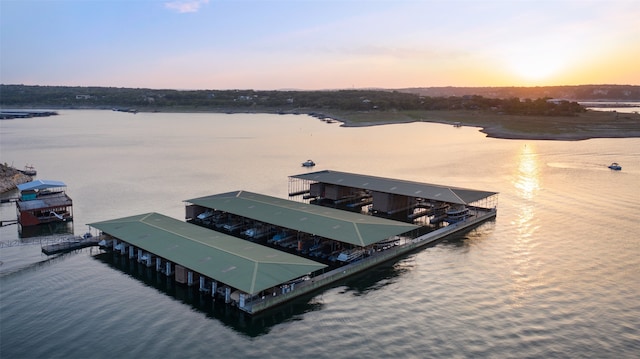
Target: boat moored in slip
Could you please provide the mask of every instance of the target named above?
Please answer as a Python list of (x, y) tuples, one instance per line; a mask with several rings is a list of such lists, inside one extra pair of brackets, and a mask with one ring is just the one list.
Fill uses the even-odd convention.
[(337, 258), (338, 261), (345, 262), (351, 262), (356, 260), (364, 256), (364, 250), (359, 248), (355, 248), (355, 249), (344, 251), (339, 254)]
[(381, 251), (386, 250), (393, 247), (401, 244), (401, 239), (399, 236), (395, 236), (379, 242), (374, 245), (374, 247), (377, 251)]
[(200, 220), (204, 220), (210, 218), (214, 215), (214, 212), (210, 210), (199, 214), (196, 218)]
[(456, 223), (462, 221), (471, 216), (467, 207), (462, 205), (457, 206), (453, 206), (449, 208), (446, 212), (446, 217), (445, 215), (444, 221), (451, 223)]
[(253, 239), (259, 239), (266, 236), (270, 233), (270, 228), (266, 226), (257, 226), (248, 229), (240, 233), (244, 236)]

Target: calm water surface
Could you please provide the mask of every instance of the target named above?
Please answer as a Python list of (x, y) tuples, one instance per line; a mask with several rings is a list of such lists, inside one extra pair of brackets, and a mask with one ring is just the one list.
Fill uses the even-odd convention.
[(635, 101), (625, 102), (626, 101), (618, 102), (611, 102), (605, 101), (603, 102), (586, 102), (580, 103), (589, 109), (600, 111), (611, 111), (623, 113), (636, 113), (640, 112), (640, 102)]
[[(38, 178), (64, 181), (74, 202), (74, 234), (85, 233), (87, 223), (154, 211), (184, 220), (184, 199), (242, 189), (286, 198), (288, 176), (306, 171), (299, 164), (310, 157), (318, 164), (314, 170), (329, 169), (501, 192), (496, 220), (275, 310), (252, 318), (242, 315), (133, 263), (91, 248), (53, 258), (42, 255), (38, 243), (0, 249), (0, 358), (173, 358), (228, 357), (235, 358), (300, 357), (318, 358), (389, 357), (497, 357), (636, 358), (640, 349), (640, 139), (601, 139), (571, 142), (487, 139), (475, 129), (425, 123), (403, 124), (349, 129), (305, 116), (137, 113), (62, 110), (57, 117), (0, 121), (1, 161), (20, 167), (33, 163), (38, 170)], [(0, 228), (1, 242), (19, 241), (16, 225)], [(14, 205), (2, 205), (2, 220), (16, 218)], [(624, 166), (621, 172), (610, 171), (606, 166), (615, 161)], [(28, 243), (57, 236), (21, 238)]]

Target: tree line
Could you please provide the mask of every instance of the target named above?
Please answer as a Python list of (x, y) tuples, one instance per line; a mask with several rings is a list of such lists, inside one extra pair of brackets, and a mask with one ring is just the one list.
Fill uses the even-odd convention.
[(417, 94), (397, 91), (377, 90), (294, 91), (218, 90), (183, 90), (98, 87), (0, 85), (0, 105), (4, 108), (119, 108), (127, 108), (148, 111), (192, 110), (197, 111), (230, 111), (305, 112), (323, 110), (366, 111), (457, 110), (491, 110), (501, 113), (519, 115), (570, 116), (585, 111), (585, 108), (576, 102), (568, 101), (552, 101), (546, 97), (535, 99), (522, 99), (514, 97), (504, 99), (483, 97), (479, 95), (445, 96), (430, 97)]

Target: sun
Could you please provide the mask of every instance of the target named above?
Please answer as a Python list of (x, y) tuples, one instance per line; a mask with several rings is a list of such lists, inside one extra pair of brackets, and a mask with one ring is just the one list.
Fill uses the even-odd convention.
[(508, 68), (513, 75), (523, 81), (532, 84), (538, 84), (553, 81), (553, 79), (560, 76), (565, 65), (563, 59), (557, 56), (552, 55), (546, 52), (540, 52), (532, 51), (517, 54), (508, 58), (507, 63)]

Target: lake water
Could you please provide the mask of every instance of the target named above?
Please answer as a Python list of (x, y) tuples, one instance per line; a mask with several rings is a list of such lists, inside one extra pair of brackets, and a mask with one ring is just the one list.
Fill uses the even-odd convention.
[(604, 111), (626, 113), (636, 113), (640, 112), (640, 102), (634, 101), (610, 102), (612, 101), (600, 101), (598, 102), (579, 102), (584, 106), (589, 109), (599, 111)]
[[(1, 161), (19, 167), (34, 163), (39, 178), (64, 181), (74, 202), (74, 234), (84, 234), (89, 223), (154, 211), (183, 220), (185, 199), (241, 189), (287, 198), (288, 176), (305, 172), (299, 163), (312, 158), (318, 165), (311, 171), (328, 169), (500, 192), (497, 218), (467, 233), (459, 235), (264, 314), (252, 318), (166, 280), (163, 276), (93, 248), (54, 257), (43, 256), (37, 243), (0, 249), (0, 358), (247, 358), (296, 357), (321, 358), (540, 357), (573, 358), (638, 357), (640, 346), (640, 139), (599, 139), (569, 142), (490, 139), (474, 129), (422, 122), (348, 129), (303, 115), (122, 113), (109, 111), (61, 111), (54, 117), (0, 121)], [(1, 242), (19, 241), (17, 226), (0, 228)], [(15, 204), (2, 205), (2, 220), (15, 218)], [(606, 166), (615, 161), (622, 165), (623, 171), (611, 171)], [(27, 244), (57, 236), (22, 238)]]

